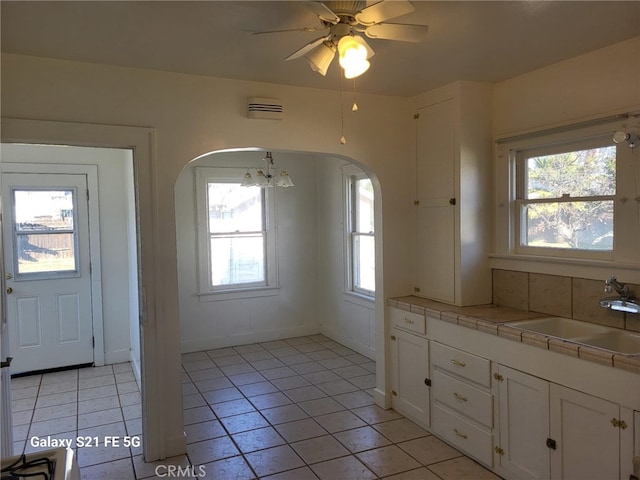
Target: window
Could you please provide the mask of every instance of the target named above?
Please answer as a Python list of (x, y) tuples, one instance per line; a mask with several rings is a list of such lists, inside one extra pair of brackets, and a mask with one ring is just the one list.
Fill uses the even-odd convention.
[(14, 223), (14, 241), (17, 260), (14, 268), (18, 277), (24, 278), (28, 276), (76, 274), (78, 270), (77, 235), (77, 227), (75, 219), (75, 189), (54, 190), (12, 189)]
[(348, 266), (349, 270), (347, 273), (349, 290), (359, 294), (373, 297), (375, 292), (375, 251), (374, 228), (374, 199), (372, 182), (363, 174), (347, 176), (348, 194), (348, 206), (347, 210), (348, 220)]
[(239, 179), (242, 175), (233, 176), (231, 169), (215, 168), (198, 168), (197, 172), (199, 216), (200, 270), (200, 293), (211, 293), (258, 289), (275, 286), (274, 246), (275, 236), (272, 226), (273, 222), (269, 217), (273, 210), (270, 204), (271, 191), (257, 186), (247, 187), (241, 186)]
[(519, 217), (516, 228), (519, 235), (518, 251), (531, 254), (542, 253), (546, 255), (583, 256), (595, 257), (600, 254), (612, 254), (614, 246), (614, 202), (616, 191), (616, 147), (609, 137), (599, 140), (583, 141), (557, 146), (522, 150), (517, 153), (517, 204), (516, 213)]

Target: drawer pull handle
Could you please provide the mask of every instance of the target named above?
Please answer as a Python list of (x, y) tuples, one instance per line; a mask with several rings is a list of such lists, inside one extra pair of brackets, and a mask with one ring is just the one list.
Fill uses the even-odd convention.
[(465, 367), (466, 365), (466, 363), (462, 361), (460, 361), (456, 359), (452, 359), (451, 362), (454, 365), (460, 367)]
[(405, 323), (408, 324), (413, 324), (415, 323), (413, 319), (410, 319), (405, 317), (404, 320)]
[(454, 429), (454, 433), (458, 436), (466, 440), (468, 437), (465, 433), (459, 432), (455, 427)]
[(456, 399), (466, 402), (468, 401), (468, 399), (467, 397), (456, 392), (454, 392), (453, 395)]

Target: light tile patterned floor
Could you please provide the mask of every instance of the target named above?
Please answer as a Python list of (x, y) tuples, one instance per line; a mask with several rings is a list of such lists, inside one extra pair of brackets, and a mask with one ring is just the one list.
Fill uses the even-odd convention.
[[(78, 458), (84, 480), (116, 480), (166, 478), (168, 464), (185, 469), (191, 465), (196, 478), (225, 479), (318, 480), (350, 480), (387, 478), (397, 480), (496, 480), (495, 475), (392, 410), (383, 410), (373, 404), (372, 391), (375, 384), (375, 363), (321, 334), (183, 355), (184, 420), (188, 446), (186, 455), (159, 462), (144, 463), (141, 447), (118, 447), (78, 448)], [(129, 364), (110, 365), (13, 379), (12, 386), (15, 453), (37, 451), (27, 440), (35, 436), (63, 438), (141, 435), (140, 395)]]

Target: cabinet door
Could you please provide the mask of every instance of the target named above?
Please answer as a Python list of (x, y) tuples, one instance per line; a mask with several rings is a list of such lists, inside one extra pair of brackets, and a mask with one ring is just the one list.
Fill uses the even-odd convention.
[(392, 336), (391, 348), (392, 352), (392, 405), (394, 409), (420, 424), (428, 427), (430, 423), (429, 409), (430, 393), (425, 381), (429, 374), (429, 362), (428, 339), (410, 334), (394, 328)]
[(454, 181), (456, 141), (455, 132), (455, 101), (452, 97), (443, 101), (418, 109), (416, 146), (417, 150), (417, 199), (425, 205), (447, 201), (455, 195)]
[(417, 208), (417, 237), (415, 282), (421, 296), (450, 303), (455, 303), (455, 278), (454, 274), (455, 260), (455, 207), (450, 202), (455, 196), (455, 153), (456, 149), (455, 126), (455, 100), (451, 99), (418, 109), (417, 130), (417, 182), (416, 187), (418, 203)]
[(549, 449), (546, 445), (549, 429), (549, 382), (533, 376), (499, 365), (497, 369), (498, 389), (499, 413), (499, 448), (502, 449), (498, 459), (499, 465), (513, 474), (513, 478), (524, 479), (548, 479), (550, 474), (550, 459)]
[(551, 383), (550, 390), (550, 435), (556, 442), (557, 449), (551, 451), (551, 479), (576, 479), (585, 480), (620, 479), (619, 461), (620, 451), (620, 438), (619, 427), (613, 424), (612, 420), (619, 419), (620, 408), (617, 404)]

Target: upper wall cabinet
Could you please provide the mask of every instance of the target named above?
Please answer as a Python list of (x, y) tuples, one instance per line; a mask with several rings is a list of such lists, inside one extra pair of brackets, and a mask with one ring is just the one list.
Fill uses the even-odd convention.
[(491, 188), (492, 168), (491, 119), (492, 89), (490, 85), (465, 82), (456, 83), (419, 96), (415, 116), (416, 126), (416, 223), (417, 235), (414, 278), (415, 295), (461, 306), (491, 303), (491, 281), (488, 257), (490, 249), (491, 221)]

